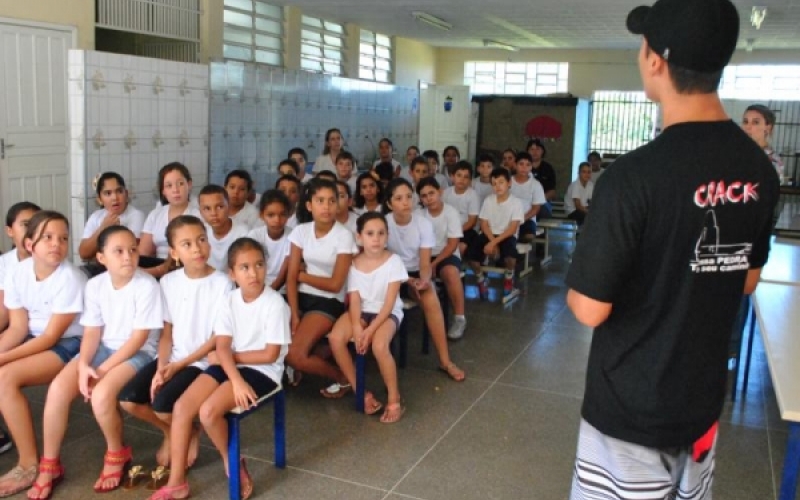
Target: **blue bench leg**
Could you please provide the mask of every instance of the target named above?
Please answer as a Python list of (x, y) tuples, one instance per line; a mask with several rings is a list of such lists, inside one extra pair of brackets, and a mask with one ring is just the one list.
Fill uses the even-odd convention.
[(790, 423), (789, 428), (789, 433), (780, 488), (778, 500), (794, 500), (796, 495), (798, 476), (798, 469), (800, 466), (800, 423)]
[(240, 493), (241, 489), (240, 478), (240, 429), (238, 416), (228, 416), (228, 423), (229, 432), (228, 441), (228, 457), (229, 479), (228, 483), (229, 487), (229, 496), (230, 500), (240, 500)]
[(407, 337), (408, 321), (406, 316), (401, 323), (399, 331), (397, 333), (399, 347), (398, 364), (399, 368), (405, 368), (407, 360)]
[(365, 382), (365, 356), (357, 353), (356, 356), (356, 380), (355, 403), (355, 408), (357, 412), (364, 413)]
[(286, 429), (285, 406), (285, 392), (282, 390), (272, 398), (273, 402), (274, 416), (274, 435), (275, 457), (275, 466), (278, 468), (286, 468)]
[(757, 320), (755, 307), (752, 304), (751, 300), (750, 311), (750, 319), (749, 334), (744, 368), (744, 372), (741, 390), (743, 394), (747, 391), (749, 380), (750, 365), (751, 361), (754, 338), (754, 331)]

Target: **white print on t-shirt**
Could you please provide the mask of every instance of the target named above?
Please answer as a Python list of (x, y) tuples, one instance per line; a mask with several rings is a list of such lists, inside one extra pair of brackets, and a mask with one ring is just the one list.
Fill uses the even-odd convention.
[(691, 271), (695, 273), (706, 273), (729, 272), (748, 270), (750, 266), (749, 258), (752, 248), (752, 243), (743, 243), (725, 244), (721, 243), (720, 230), (714, 210), (708, 210), (705, 215), (703, 228), (695, 246), (694, 258), (690, 263)]

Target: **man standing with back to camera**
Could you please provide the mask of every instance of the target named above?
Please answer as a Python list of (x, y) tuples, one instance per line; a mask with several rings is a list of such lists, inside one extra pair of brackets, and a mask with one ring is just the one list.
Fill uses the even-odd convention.
[(627, 16), (628, 30), (643, 37), (637, 61), (647, 97), (661, 105), (664, 132), (650, 143), (616, 160), (598, 181), (584, 229), (567, 276), (568, 304), (580, 322), (595, 328), (589, 357), (577, 455), (571, 493), (571, 499), (698, 499), (711, 497), (717, 424), (724, 402), (727, 371), (728, 342), (743, 293), (753, 292), (768, 255), (773, 212), (778, 194), (778, 179), (765, 154), (726, 114), (716, 91), (722, 74), (736, 47), (740, 18), (730, 0), (659, 0), (651, 7), (639, 6)]

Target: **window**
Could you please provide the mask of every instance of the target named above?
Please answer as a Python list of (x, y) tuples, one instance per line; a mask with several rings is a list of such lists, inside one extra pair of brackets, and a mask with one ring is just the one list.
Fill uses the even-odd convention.
[(303, 15), (302, 19), (301, 38), (301, 69), (336, 75), (342, 75), (342, 68), (344, 27), (340, 24)]
[(654, 137), (658, 120), (658, 109), (656, 104), (648, 100), (643, 92), (601, 91), (596, 91), (593, 96), (590, 150), (595, 150), (603, 154), (623, 154), (649, 142)]
[(359, 78), (362, 79), (388, 83), (392, 83), (392, 41), (390, 37), (365, 30), (360, 30)]
[(255, 62), (279, 66), (283, 64), (283, 8), (271, 5), (259, 0), (224, 0), (224, 9), (223, 56), (227, 59)]
[(469, 61), (465, 63), (464, 76), (464, 84), (470, 86), (472, 94), (542, 95), (567, 92), (568, 78), (568, 63), (520, 63), (485, 61)]
[(727, 99), (749, 99), (761, 101), (768, 100), (797, 100), (800, 93), (800, 66), (796, 65), (732, 65), (725, 67), (719, 89), (720, 97)]

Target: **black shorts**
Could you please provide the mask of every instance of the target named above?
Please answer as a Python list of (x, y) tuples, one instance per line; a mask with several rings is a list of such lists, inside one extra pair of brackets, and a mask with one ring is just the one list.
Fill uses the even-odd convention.
[[(401, 299), (410, 299), (414, 298), (410, 291), (410, 286), (407, 282), (403, 282), (400, 287), (400, 291), (399, 292)], [(410, 278), (419, 279), (420, 275), (420, 271), (407, 271), (408, 277)]]
[[(268, 394), (275, 390), (278, 386), (272, 379), (263, 373), (250, 367), (237, 367), (242, 377), (253, 389), (259, 398)], [(211, 365), (203, 373), (213, 378), (220, 385), (229, 380), (228, 376), (220, 365)]]
[(531, 236), (535, 237), (536, 233), (537, 227), (536, 221), (533, 219), (529, 219), (521, 224), (519, 228), (519, 237), (522, 241), (523, 237)]
[(150, 390), (152, 382), (157, 370), (158, 361), (154, 360), (135, 375), (120, 392), (118, 398), (122, 402), (129, 402), (137, 404), (151, 404), (154, 412), (168, 414), (172, 413), (175, 403), (197, 377), (204, 371), (196, 366), (189, 366), (179, 371), (167, 382), (161, 388), (156, 394), (154, 400), (150, 400)]
[[(486, 235), (481, 234), (475, 241), (473, 246), (467, 249), (468, 260), (472, 262), (483, 262), (486, 256), (484, 252), (484, 246), (490, 242)], [(509, 258), (518, 259), (518, 254), (516, 248), (517, 241), (516, 237), (512, 236), (500, 242), (499, 246), (500, 256), (505, 259)]]
[[(436, 265), (436, 275), (439, 276), (441, 275), (441, 271), (444, 267), (449, 266), (454, 266), (460, 273), (462, 265), (462, 262), (460, 258), (452, 254), (444, 259)], [(434, 257), (433, 256), (432, 261)]]
[(334, 322), (345, 312), (344, 303), (334, 298), (323, 297), (305, 293), (298, 293), (298, 304), (300, 311), (303, 315), (314, 313), (320, 314)]
[(463, 232), (463, 235), (460, 241), (465, 244), (469, 247), (474, 241), (478, 236), (478, 232), (474, 229), (470, 229)]

